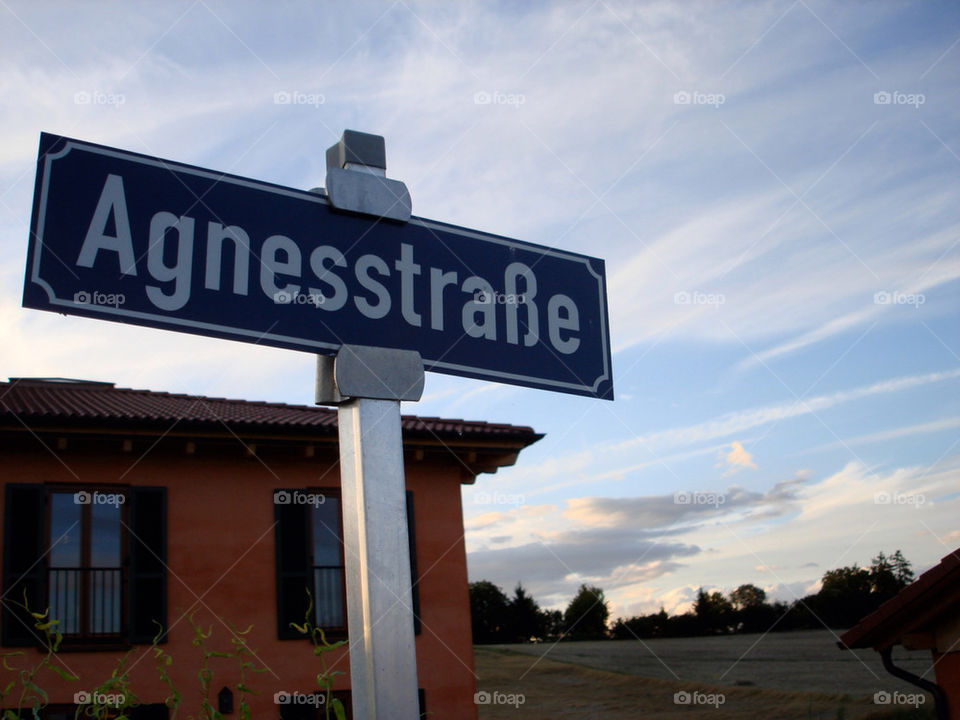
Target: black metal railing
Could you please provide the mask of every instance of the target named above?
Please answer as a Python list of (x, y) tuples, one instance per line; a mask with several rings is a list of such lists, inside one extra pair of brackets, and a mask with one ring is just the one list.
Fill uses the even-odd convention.
[(115, 567), (50, 568), (48, 580), (48, 596), (51, 617), (59, 621), (58, 628), (65, 637), (97, 639), (120, 635), (124, 629), (125, 605), (126, 595), (123, 569)]
[(345, 629), (346, 622), (345, 607), (344, 566), (313, 566), (314, 579), (312, 591), (313, 595), (315, 622), (317, 626), (326, 629)]

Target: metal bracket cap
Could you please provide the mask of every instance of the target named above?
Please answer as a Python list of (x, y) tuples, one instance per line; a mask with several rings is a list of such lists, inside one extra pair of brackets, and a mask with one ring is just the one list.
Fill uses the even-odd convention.
[(421, 398), (424, 387), (424, 372), (422, 359), (418, 351), (343, 344), (335, 357), (318, 356), (316, 394), (316, 404), (339, 404), (354, 398), (360, 398), (405, 401), (416, 401)]
[(357, 164), (380, 169), (385, 171), (386, 167), (385, 154), (385, 140), (383, 136), (346, 129), (343, 133), (339, 142), (329, 148), (326, 153), (327, 168), (343, 168), (348, 164)]
[(412, 208), (409, 192), (403, 182), (385, 178), (385, 142), (382, 136), (351, 130), (345, 130), (339, 142), (326, 151), (327, 168), (326, 183), (326, 192), (332, 206), (339, 210), (358, 213), (403, 222), (410, 220)]

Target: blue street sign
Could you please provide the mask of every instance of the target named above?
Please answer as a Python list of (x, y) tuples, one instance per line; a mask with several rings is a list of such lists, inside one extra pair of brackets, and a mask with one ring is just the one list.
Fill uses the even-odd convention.
[(420, 351), (426, 370), (613, 400), (604, 261), (417, 217), (400, 223), (336, 211), (324, 196), (45, 133), (41, 135), (23, 303), (26, 307), (324, 354), (335, 354), (343, 343)]

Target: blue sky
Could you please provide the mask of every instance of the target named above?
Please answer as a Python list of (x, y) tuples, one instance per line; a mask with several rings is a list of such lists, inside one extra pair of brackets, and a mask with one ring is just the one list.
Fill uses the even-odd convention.
[[(825, 570), (899, 548), (922, 570), (960, 545), (960, 249), (960, 9), (948, 3), (736, 3), (433, 3), (267, 4), (196, 2), (67, 5), (0, 2), (0, 294), (0, 375), (67, 376), (115, 381), (122, 386), (299, 403), (313, 400), (313, 359), (303, 354), (29, 311), (19, 307), (38, 137), (42, 130), (304, 189), (323, 184), (326, 150), (346, 127), (386, 136), (388, 176), (407, 183), (415, 214), (606, 259), (616, 398), (614, 403), (429, 374), (424, 399), (405, 412), (531, 425), (547, 437), (521, 454), (518, 464), (463, 489), (470, 579), (488, 578), (509, 589), (521, 580), (544, 606), (563, 606), (582, 581), (604, 587), (615, 616), (684, 607), (699, 586), (726, 590), (751, 581), (782, 600), (810, 591)], [(302, 101), (277, 103), (283, 92)]]

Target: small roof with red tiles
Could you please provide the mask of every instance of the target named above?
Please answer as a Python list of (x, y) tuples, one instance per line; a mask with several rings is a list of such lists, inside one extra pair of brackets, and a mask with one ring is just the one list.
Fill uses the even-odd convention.
[(841, 636), (839, 645), (846, 648), (864, 648), (871, 647), (880, 650), (899, 643), (905, 635), (931, 631), (933, 624), (939, 621), (948, 613), (957, 614), (960, 601), (960, 547), (953, 552), (941, 559), (940, 563), (922, 574), (913, 582)]
[[(57, 378), (10, 378), (9, 382), (0, 382), (0, 423), (35, 429), (69, 426), (104, 427), (134, 426), (139, 428), (168, 427), (175, 422), (184, 427), (212, 426), (295, 434), (337, 434), (337, 411), (330, 408), (210, 397), (114, 387), (114, 383)], [(523, 448), (544, 437), (529, 427), (454, 419), (405, 415), (401, 418), (404, 437), (422, 437), (440, 440), (484, 441)]]

